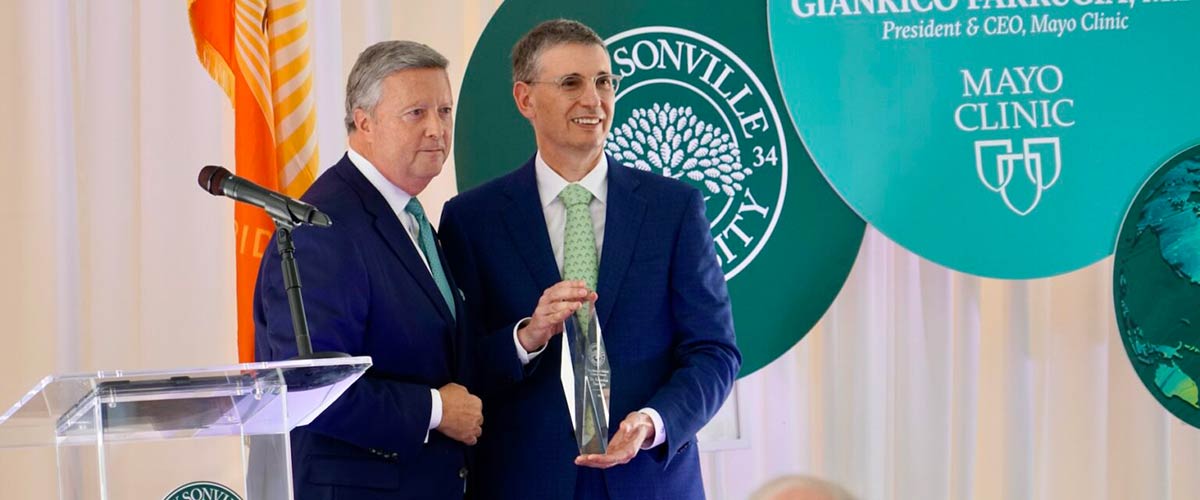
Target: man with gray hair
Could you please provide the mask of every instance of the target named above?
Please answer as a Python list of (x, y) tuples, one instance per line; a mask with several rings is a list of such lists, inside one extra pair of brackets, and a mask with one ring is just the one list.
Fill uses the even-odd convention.
[[(347, 81), (345, 122), (350, 147), (338, 163), (323, 173), (301, 198), (332, 217), (331, 228), (299, 227), (294, 233), (314, 351), (337, 351), (374, 358), (373, 367), (310, 425), (296, 428), (291, 435), (292, 466), (296, 500), (462, 498), (467, 474), (465, 452), (481, 436), (482, 403), (461, 384), (468, 378), (463, 305), (436, 236), (417, 197), (441, 170), (451, 144), (453, 100), (444, 57), (422, 43), (391, 40), (373, 45), (360, 55)], [(256, 354), (259, 360), (284, 360), (296, 355), (291, 319), (278, 256), (268, 251), (261, 262), (255, 298)]]

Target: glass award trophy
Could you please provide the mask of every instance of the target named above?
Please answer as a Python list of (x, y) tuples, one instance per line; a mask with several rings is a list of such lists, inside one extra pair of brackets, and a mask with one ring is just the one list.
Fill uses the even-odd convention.
[(600, 326), (592, 303), (584, 302), (580, 309), (565, 322), (564, 331), (566, 346), (564, 361), (569, 361), (571, 368), (570, 372), (572, 380), (568, 380), (566, 369), (563, 374), (564, 390), (571, 403), (573, 423), (580, 454), (604, 454), (607, 448), (611, 374)]

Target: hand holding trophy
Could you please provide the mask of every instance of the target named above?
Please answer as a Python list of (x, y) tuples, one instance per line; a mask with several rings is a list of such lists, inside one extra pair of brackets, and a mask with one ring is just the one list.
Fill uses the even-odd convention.
[[(565, 341), (563, 367), (567, 366), (567, 352), (570, 357), (570, 371), (563, 370), (564, 393), (573, 400), (573, 423), (580, 456), (574, 461), (577, 465), (598, 468), (607, 468), (629, 462), (638, 454), (643, 444), (653, 440), (654, 427), (649, 415), (639, 412), (632, 412), (619, 425), (619, 429), (608, 442), (611, 373), (602, 332), (592, 302), (584, 302), (576, 313), (566, 319), (564, 327)], [(575, 390), (568, 390), (568, 384)]]
[[(574, 391), (563, 391), (567, 394), (574, 393), (574, 430), (581, 455), (592, 454), (602, 454), (607, 451), (608, 417), (611, 373), (601, 332), (593, 302), (585, 302), (564, 322), (566, 348), (563, 353), (569, 355), (572, 376), (570, 381)], [(569, 381), (564, 377), (564, 390)]]

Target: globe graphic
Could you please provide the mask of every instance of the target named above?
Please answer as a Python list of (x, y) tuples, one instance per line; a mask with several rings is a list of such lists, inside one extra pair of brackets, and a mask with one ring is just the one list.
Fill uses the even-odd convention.
[(1194, 427), (1200, 427), (1200, 310), (1200, 146), (1195, 146), (1174, 157), (1155, 172), (1143, 186), (1126, 215), (1120, 231), (1114, 262), (1114, 295), (1117, 323), (1124, 346), (1138, 377), (1159, 402), (1174, 415)]

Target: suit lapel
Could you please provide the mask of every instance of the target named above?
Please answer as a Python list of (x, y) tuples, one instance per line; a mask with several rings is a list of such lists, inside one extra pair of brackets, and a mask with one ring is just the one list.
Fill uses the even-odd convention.
[(416, 249), (403, 226), (384, 198), (350, 161), (347, 156), (335, 168), (337, 172), (356, 192), (362, 201), (367, 212), (374, 216), (374, 227), (402, 264), (433, 304), (435, 308), (448, 324), (454, 324), (454, 320), (423, 259)]
[(503, 218), (513, 244), (538, 287), (543, 290), (562, 280), (561, 279), (550, 242), (536, 182), (533, 158), (511, 177), (506, 187), (509, 203), (503, 210)]
[(452, 373), (457, 375), (456, 380), (463, 380), (460, 370), (466, 368), (463, 363), (459, 363), (458, 348), (460, 344), (464, 346), (467, 340), (465, 336), (467, 323), (466, 318), (465, 305), (458, 286), (451, 270), (445, 263), (449, 262), (440, 242), (440, 238), (435, 238), (435, 242), (451, 293), (458, 321), (453, 330), (453, 339), (448, 339), (447, 346), (448, 350), (451, 354), (452, 364)]
[(646, 210), (646, 201), (635, 193), (638, 183), (627, 167), (608, 157), (608, 196), (605, 219), (605, 232), (598, 273), (597, 291), (599, 299), (596, 305), (600, 323), (605, 325), (611, 313), (614, 300), (628, 269), (633, 251), (636, 247), (637, 240)]

